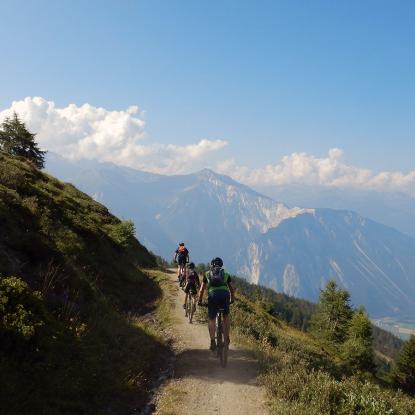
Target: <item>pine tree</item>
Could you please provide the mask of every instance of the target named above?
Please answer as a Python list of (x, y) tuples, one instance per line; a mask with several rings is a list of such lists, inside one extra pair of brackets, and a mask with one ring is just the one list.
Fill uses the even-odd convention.
[(311, 331), (318, 337), (324, 340), (336, 343), (342, 343), (345, 339), (351, 317), (352, 317), (352, 309), (350, 305), (350, 296), (349, 292), (338, 287), (335, 280), (330, 280), (325, 289), (321, 291), (316, 313), (313, 316), (311, 322)]
[(15, 112), (11, 118), (8, 116), (0, 126), (0, 150), (4, 151), (15, 156), (20, 156), (32, 161), (38, 168), (43, 168), (44, 164), (44, 157), (46, 152), (39, 149), (37, 144), (35, 141), (35, 134), (29, 132), (23, 122), (19, 118)]
[(410, 339), (405, 343), (398, 357), (395, 370), (394, 369), (393, 377), (396, 384), (404, 390), (413, 394), (415, 394), (415, 336), (411, 335)]
[(342, 346), (342, 356), (354, 370), (373, 371), (375, 366), (374, 363), (373, 337), (371, 324), (367, 314), (363, 307), (355, 311), (349, 325), (346, 339)]

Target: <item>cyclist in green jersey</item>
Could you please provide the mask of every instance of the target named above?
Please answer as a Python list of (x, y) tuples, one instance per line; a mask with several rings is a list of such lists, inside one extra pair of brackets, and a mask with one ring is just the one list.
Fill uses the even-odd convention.
[(223, 268), (223, 262), (221, 258), (217, 257), (211, 261), (211, 268), (205, 275), (202, 282), (199, 293), (199, 306), (202, 300), (205, 289), (208, 289), (208, 326), (210, 337), (210, 348), (213, 352), (216, 348), (215, 333), (216, 328), (215, 323), (216, 316), (219, 309), (223, 309), (224, 334), (229, 344), (230, 321), (229, 314), (229, 306), (234, 300), (234, 290), (231, 278), (227, 272)]

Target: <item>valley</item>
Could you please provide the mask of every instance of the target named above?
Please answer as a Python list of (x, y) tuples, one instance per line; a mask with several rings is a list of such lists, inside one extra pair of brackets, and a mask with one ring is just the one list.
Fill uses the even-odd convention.
[(415, 320), (401, 320), (391, 317), (385, 317), (381, 319), (375, 319), (371, 322), (378, 327), (388, 331), (395, 335), (397, 337), (403, 340), (408, 340), (411, 335), (415, 335)]

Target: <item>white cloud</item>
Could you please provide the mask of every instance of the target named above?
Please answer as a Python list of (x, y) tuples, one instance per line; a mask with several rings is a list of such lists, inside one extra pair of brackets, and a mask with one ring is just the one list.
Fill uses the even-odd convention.
[[(213, 155), (227, 145), (227, 141), (203, 139), (196, 143), (187, 145), (147, 143), (145, 133), (145, 124), (142, 114), (137, 106), (132, 106), (122, 111), (113, 111), (87, 104), (80, 106), (73, 104), (60, 108), (53, 102), (40, 97), (28, 97), (23, 100), (13, 102), (10, 108), (0, 112), (0, 122), (15, 110), (31, 131), (37, 133), (37, 140), (42, 148), (52, 151), (71, 159), (97, 159), (148, 171), (166, 174), (188, 173), (206, 166), (206, 159), (213, 160)], [(407, 173), (396, 171), (387, 171), (376, 173), (371, 170), (348, 164), (342, 159), (343, 153), (341, 149), (331, 148), (326, 157), (321, 158), (305, 153), (293, 153), (282, 158), (280, 162), (253, 169), (238, 165), (234, 160), (226, 160), (219, 163), (216, 169), (246, 184), (253, 186), (302, 184), (344, 188), (346, 187), (372, 189), (387, 191), (400, 191), (415, 196), (415, 170)]]
[(363, 188), (384, 191), (400, 191), (415, 196), (415, 170), (407, 173), (396, 171), (387, 171), (376, 173), (371, 170), (344, 163), (342, 159), (342, 150), (334, 148), (329, 150), (327, 157), (320, 158), (304, 153), (296, 153), (283, 157), (279, 163), (254, 169), (250, 169), (246, 167), (237, 165), (234, 160), (225, 160), (217, 165), (217, 170), (225, 174), (229, 174), (235, 179), (252, 186), (279, 185), (301, 184), (314, 186)]
[(194, 144), (183, 146), (172, 144), (147, 144), (145, 140), (145, 122), (137, 106), (132, 106), (123, 111), (112, 111), (87, 104), (80, 106), (72, 104), (62, 108), (57, 107), (53, 101), (48, 101), (40, 97), (28, 97), (23, 100), (13, 102), (10, 108), (0, 112), (0, 122), (15, 111), (26, 124), (29, 130), (37, 134), (37, 141), (42, 148), (55, 152), (72, 159), (96, 159), (102, 161), (109, 161), (118, 164), (149, 171), (168, 174), (188, 172), (202, 167), (206, 156), (223, 148), (227, 143), (222, 140), (213, 140), (203, 139)]

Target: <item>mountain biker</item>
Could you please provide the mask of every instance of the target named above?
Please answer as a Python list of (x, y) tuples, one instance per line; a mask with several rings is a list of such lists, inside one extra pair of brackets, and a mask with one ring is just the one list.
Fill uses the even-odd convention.
[(195, 269), (195, 264), (192, 262), (188, 264), (188, 268), (189, 270), (186, 276), (186, 282), (184, 291), (185, 293), (185, 297), (184, 301), (183, 308), (186, 308), (186, 304), (189, 294), (193, 295), (197, 294), (198, 289), (200, 286), (200, 281), (199, 276)]
[(188, 261), (189, 263), (189, 252), (184, 243), (182, 242), (181, 242), (175, 252), (174, 262), (178, 264), (178, 277), (180, 284), (182, 281), (180, 280), (184, 277), (185, 271), (185, 266)]
[(210, 350), (214, 351), (216, 348), (215, 334), (216, 328), (215, 322), (217, 313), (219, 309), (223, 309), (224, 335), (229, 345), (230, 320), (229, 317), (229, 306), (234, 300), (234, 290), (230, 276), (223, 268), (223, 260), (218, 257), (211, 260), (211, 269), (205, 273), (201, 287), (200, 287), (198, 304), (201, 305), (201, 303), (205, 289), (208, 288), (208, 326), (210, 337)]

